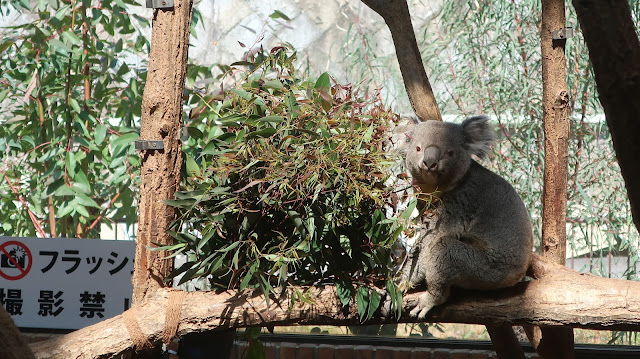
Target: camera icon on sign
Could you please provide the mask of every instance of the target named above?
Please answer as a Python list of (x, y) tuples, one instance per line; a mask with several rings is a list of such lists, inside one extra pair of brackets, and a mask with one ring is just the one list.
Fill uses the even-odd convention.
[(26, 255), (25, 251), (20, 248), (15, 248), (10, 250), (8, 256), (4, 253), (0, 253), (0, 268), (15, 268), (19, 267), (21, 268), (25, 268), (26, 260)]

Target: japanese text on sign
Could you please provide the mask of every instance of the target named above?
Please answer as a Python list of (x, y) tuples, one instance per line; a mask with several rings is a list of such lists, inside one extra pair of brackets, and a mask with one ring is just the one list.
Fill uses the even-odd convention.
[(133, 269), (133, 259), (136, 245), (131, 241), (114, 241), (79, 239), (66, 239), (48, 238), (44, 239), (0, 237), (0, 302), (19, 327), (34, 328), (77, 329), (121, 313), (129, 306), (132, 289), (130, 280)]

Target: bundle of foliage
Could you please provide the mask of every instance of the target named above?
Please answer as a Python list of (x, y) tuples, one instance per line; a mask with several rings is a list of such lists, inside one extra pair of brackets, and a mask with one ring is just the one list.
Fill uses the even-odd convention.
[(205, 100), (206, 106), (192, 111), (199, 114), (188, 128), (190, 139), (185, 149), (185, 180), (182, 189), (170, 203), (182, 210), (172, 233), (177, 242), (170, 249), (186, 254), (189, 260), (173, 273), (174, 277), (183, 273), (180, 283), (205, 276), (213, 288), (257, 288), (267, 295), (293, 284), (300, 286), (329, 282), (337, 283), (344, 305), (355, 292), (361, 315), (372, 314), (380, 300), (378, 294), (361, 285), (385, 281), (396, 294), (390, 271), (394, 268), (391, 246), (402, 231), (412, 207), (395, 217), (388, 217), (385, 213), (394, 211), (396, 186), (389, 179), (396, 160), (388, 151), (389, 129), (397, 118), (375, 98), (361, 97), (351, 85), (336, 84), (326, 72), (314, 80), (299, 78), (294, 68), (295, 52), (286, 47), (276, 47), (236, 66), (249, 68), (246, 73), (230, 67), (228, 74), (243, 74), (243, 79), (237, 86)]

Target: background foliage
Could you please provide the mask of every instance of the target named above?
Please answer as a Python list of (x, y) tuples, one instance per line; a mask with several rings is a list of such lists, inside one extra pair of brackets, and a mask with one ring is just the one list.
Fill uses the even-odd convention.
[(0, 83), (0, 103), (4, 104), (0, 121), (0, 199), (2, 206), (0, 213), (0, 234), (17, 236), (43, 236), (98, 237), (99, 222), (119, 221), (131, 224), (137, 221), (137, 210), (135, 205), (138, 158), (131, 143), (139, 136), (135, 127), (140, 115), (141, 94), (146, 74), (142, 54), (148, 53), (149, 43), (140, 33), (140, 28), (149, 26), (148, 20), (128, 12), (128, 6), (135, 4), (134, 0), (65, 2), (57, 0), (32, 2), (25, 0), (1, 0), (0, 10), (4, 16), (25, 12), (23, 24), (3, 29), (0, 44), (0, 65), (2, 72)]
[[(489, 1), (453, 1), (444, 3), (438, 22), (430, 29), (421, 29), (423, 56), (435, 88), (439, 89), (442, 113), (463, 116), (478, 113), (490, 114), (498, 122), (501, 139), (496, 147), (491, 167), (506, 178), (514, 185), (527, 204), (538, 240), (541, 236), (541, 202), (544, 158), (542, 120), (542, 96), (539, 21), (542, 12), (538, 1), (493, 2)], [(575, 27), (575, 36), (566, 42), (567, 77), (570, 99), (569, 117), (571, 124), (571, 136), (569, 146), (568, 253), (574, 256), (587, 256), (594, 258), (586, 268), (575, 267), (605, 276), (611, 275), (608, 256), (624, 256), (626, 271), (622, 274), (629, 279), (637, 279), (638, 233), (632, 222), (626, 191), (615, 157), (610, 136), (598, 98), (587, 50), (573, 8), (567, 3), (567, 24)], [(634, 17), (638, 17), (640, 6), (638, 1), (631, 1)]]

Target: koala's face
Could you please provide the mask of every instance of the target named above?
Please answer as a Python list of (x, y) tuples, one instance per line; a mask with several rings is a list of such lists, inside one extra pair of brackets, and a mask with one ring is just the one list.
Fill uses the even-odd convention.
[(407, 167), (413, 179), (413, 183), (420, 186), (424, 192), (432, 192), (436, 190), (444, 192), (453, 188), (459, 180), (466, 172), (470, 164), (471, 159), (464, 146), (464, 139), (461, 127), (455, 124), (438, 121), (427, 121), (416, 125), (413, 130), (407, 133), (407, 145), (406, 161)]

